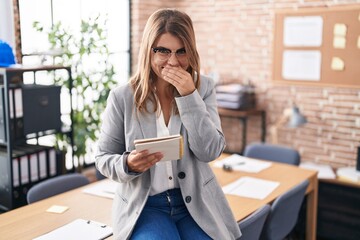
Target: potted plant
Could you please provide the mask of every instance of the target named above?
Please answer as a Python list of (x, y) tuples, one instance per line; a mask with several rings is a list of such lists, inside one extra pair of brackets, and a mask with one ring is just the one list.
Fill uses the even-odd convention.
[[(79, 33), (75, 34), (69, 29), (65, 27), (59, 22), (53, 25), (51, 29), (46, 30), (39, 22), (34, 22), (33, 26), (37, 31), (46, 33), (51, 47), (50, 51), (58, 53), (53, 60), (54, 64), (58, 64), (72, 67), (72, 84), (73, 110), (73, 117), (72, 121), (74, 141), (73, 153), (78, 162), (80, 169), (85, 162), (84, 156), (87, 152), (89, 145), (97, 139), (101, 119), (100, 115), (104, 110), (109, 92), (116, 84), (114, 77), (115, 72), (113, 66), (108, 59), (110, 54), (107, 44), (106, 18), (99, 16), (89, 18), (87, 21), (82, 20)], [(65, 135), (57, 134), (56, 145), (65, 150), (69, 143), (69, 139)], [(63, 78), (59, 76), (55, 76), (55, 84), (69, 86), (68, 78)]]

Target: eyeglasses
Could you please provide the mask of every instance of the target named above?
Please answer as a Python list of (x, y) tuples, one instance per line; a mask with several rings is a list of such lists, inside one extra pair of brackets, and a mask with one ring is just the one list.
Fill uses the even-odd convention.
[(174, 53), (179, 61), (184, 60), (186, 59), (187, 55), (185, 48), (183, 48), (179, 49), (174, 52), (169, 49), (162, 47), (156, 47), (152, 48), (153, 51), (160, 60), (167, 60), (171, 57), (172, 53)]

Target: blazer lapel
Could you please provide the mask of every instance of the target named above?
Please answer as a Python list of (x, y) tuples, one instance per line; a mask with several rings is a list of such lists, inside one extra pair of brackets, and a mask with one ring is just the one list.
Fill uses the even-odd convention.
[(149, 112), (141, 113), (138, 115), (139, 119), (139, 122), (142, 134), (144, 138), (153, 138), (157, 137), (156, 120), (156, 113), (153, 112), (154, 108), (154, 107), (152, 103), (148, 101), (147, 106), (147, 110), (148, 108)]
[(170, 123), (168, 127), (169, 127), (169, 131), (170, 135), (180, 134), (181, 125), (182, 125), (181, 121), (180, 116), (178, 113), (177, 115), (173, 115), (172, 114)]

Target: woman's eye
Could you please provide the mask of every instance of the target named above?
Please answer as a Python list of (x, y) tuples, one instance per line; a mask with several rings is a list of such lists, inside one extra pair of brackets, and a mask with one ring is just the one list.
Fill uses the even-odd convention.
[(185, 55), (186, 54), (186, 50), (185, 49), (181, 49), (177, 51), (177, 54), (180, 55)]
[(167, 49), (159, 49), (158, 51), (162, 54), (168, 54), (171, 52)]

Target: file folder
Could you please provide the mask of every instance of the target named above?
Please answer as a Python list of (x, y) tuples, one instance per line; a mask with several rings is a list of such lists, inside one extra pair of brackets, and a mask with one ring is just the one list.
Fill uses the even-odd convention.
[(12, 159), (12, 163), (13, 179), (13, 185), (14, 187), (18, 187), (20, 185), (19, 168), (18, 159), (16, 158), (14, 159)]
[(49, 159), (50, 176), (55, 176), (57, 172), (56, 156), (56, 152), (54, 148), (48, 150), (48, 158), (46, 159)]
[(21, 183), (22, 185), (25, 184), (29, 183), (29, 168), (28, 159), (25, 157), (21, 157), (19, 158), (20, 162), (20, 166), (21, 178)]
[(52, 147), (37, 145), (23, 144), (25, 145), (20, 145), (13, 149), (13, 157), (12, 161), (13, 167), (13, 183), (15, 187), (29, 183), (29, 182), (34, 183), (38, 182), (40, 179), (44, 179), (57, 174), (56, 155), (56, 150)]
[(39, 180), (38, 167), (39, 169), (38, 164), (38, 163), (36, 154), (31, 154), (30, 157), (30, 170), (31, 172), (30, 177), (32, 182), (38, 181)]
[[(10, 131), (11, 137), (16, 140), (25, 138), (24, 131), (23, 105), (22, 100), (22, 91), (19, 85), (11, 85), (8, 90), (9, 109)], [(5, 117), (5, 102), (4, 87), (0, 85), (0, 143), (5, 143), (9, 140), (7, 140), (5, 124), (7, 120)]]

